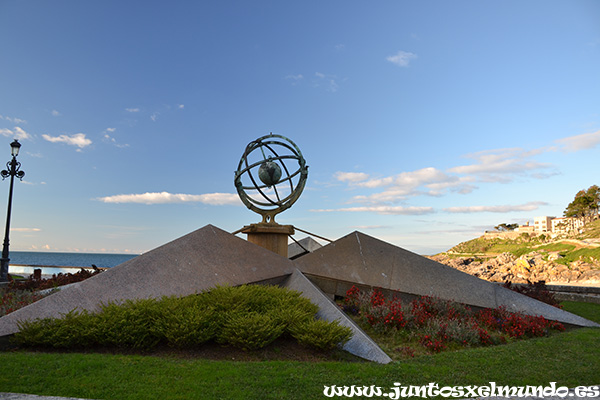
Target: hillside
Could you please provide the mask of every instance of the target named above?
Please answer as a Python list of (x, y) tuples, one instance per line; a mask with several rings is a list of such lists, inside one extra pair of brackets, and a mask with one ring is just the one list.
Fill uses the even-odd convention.
[(546, 235), (532, 236), (525, 233), (514, 239), (488, 238), (484, 236), (458, 244), (446, 252), (430, 257), (437, 261), (489, 281), (521, 283), (540, 281), (558, 284), (576, 284), (600, 286), (600, 219), (587, 225), (583, 233), (573, 238), (560, 238), (552, 239)]

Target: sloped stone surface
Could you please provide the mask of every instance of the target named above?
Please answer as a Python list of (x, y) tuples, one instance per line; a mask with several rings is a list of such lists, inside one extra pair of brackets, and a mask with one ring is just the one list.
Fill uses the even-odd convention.
[(26, 307), (0, 318), (0, 336), (11, 334), (18, 330), (17, 321), (49, 317), (57, 317), (74, 309), (97, 310), (101, 303), (115, 302), (127, 299), (152, 298), (174, 295), (182, 296), (203, 291), (218, 285), (238, 285), (283, 278), (293, 272), (294, 266), (290, 260), (232, 235), (210, 224), (200, 229), (157, 248), (86, 280), (62, 290)]
[(304, 276), (297, 268), (292, 275), (288, 277), (282, 285), (287, 288), (295, 290), (302, 293), (302, 295), (319, 307), (317, 318), (323, 319), (329, 321), (338, 321), (340, 325), (349, 327), (353, 331), (353, 336), (343, 347), (344, 350), (359, 357), (372, 361), (385, 364), (392, 361), (390, 357), (351, 319), (331, 300), (317, 287)]
[(322, 245), (310, 237), (306, 237), (298, 241), (298, 243), (294, 242), (288, 245), (288, 258), (293, 259), (306, 254), (305, 251), (312, 252), (322, 247)]
[(593, 322), (486, 281), (480, 279), (429, 259), (359, 232), (354, 232), (311, 253), (297, 259), (293, 262), (304, 274), (336, 280), (350, 282), (373, 287), (379, 287), (413, 295), (427, 295), (455, 301), (478, 307), (495, 308), (503, 305), (510, 311), (518, 311), (532, 315), (541, 315), (548, 319), (580, 326), (600, 326)]

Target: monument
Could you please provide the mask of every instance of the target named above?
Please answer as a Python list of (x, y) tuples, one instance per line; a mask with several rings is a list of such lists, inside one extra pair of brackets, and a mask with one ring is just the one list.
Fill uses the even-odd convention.
[(303, 191), (308, 175), (308, 167), (297, 145), (289, 139), (280, 135), (275, 135), (271, 133), (248, 143), (235, 173), (234, 184), (241, 200), (249, 209), (261, 215), (262, 221), (245, 227), (240, 231), (247, 235), (249, 241), (283, 256), (287, 258), (288, 244), (288, 237), (294, 234), (294, 227), (290, 225), (281, 225), (275, 222), (275, 216), (289, 208), (294, 204)]
[(183, 296), (208, 290), (218, 285), (267, 284), (278, 285), (299, 291), (319, 307), (318, 318), (334, 320), (352, 329), (353, 337), (342, 347), (348, 352), (371, 361), (387, 364), (392, 359), (331, 301), (334, 296), (342, 296), (354, 285), (364, 289), (379, 288), (388, 293), (409, 299), (425, 295), (456, 301), (472, 306), (493, 308), (503, 306), (508, 310), (534, 315), (576, 326), (600, 327), (596, 323), (533, 299), (495, 284), (475, 277), (359, 232), (354, 232), (322, 247), (317, 242), (294, 250), (290, 260), (287, 253), (288, 237), (296, 229), (291, 225), (278, 225), (274, 217), (290, 207), (299, 197), (306, 183), (309, 170), (299, 149), (291, 140), (279, 135), (269, 134), (247, 144), (235, 174), (234, 184), (245, 206), (262, 216), (261, 222), (246, 226), (239, 231), (249, 235), (246, 241), (212, 225), (208, 225), (77, 284), (65, 288), (39, 301), (0, 318), (0, 341), (19, 331), (19, 321), (50, 317), (59, 317), (75, 309), (95, 312), (102, 303), (176, 295)]

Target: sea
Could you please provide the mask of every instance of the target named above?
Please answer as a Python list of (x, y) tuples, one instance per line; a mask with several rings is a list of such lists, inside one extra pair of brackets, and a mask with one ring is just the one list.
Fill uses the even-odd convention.
[(111, 268), (131, 259), (137, 256), (136, 254), (118, 254), (96, 253), (72, 253), (50, 252), (12, 251), (8, 254), (10, 259), (9, 266), (9, 273), (14, 274), (32, 274), (34, 269), (41, 268), (43, 275), (49, 275), (61, 273), (76, 273), (80, 268), (91, 269), (93, 265), (99, 268)]

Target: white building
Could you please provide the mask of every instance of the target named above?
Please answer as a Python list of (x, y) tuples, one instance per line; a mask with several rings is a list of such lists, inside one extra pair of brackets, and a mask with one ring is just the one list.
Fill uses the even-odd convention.
[(542, 233), (551, 232), (552, 230), (552, 223), (551, 221), (556, 218), (554, 217), (546, 216), (543, 216), (539, 217), (535, 217), (534, 220), (534, 231), (537, 233)]
[(567, 218), (563, 217), (561, 218), (556, 218), (552, 219), (551, 223), (552, 225), (551, 229), (552, 233), (565, 234), (575, 230), (575, 231), (579, 231), (584, 225), (583, 220), (578, 218)]

